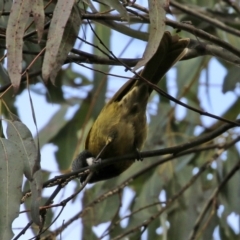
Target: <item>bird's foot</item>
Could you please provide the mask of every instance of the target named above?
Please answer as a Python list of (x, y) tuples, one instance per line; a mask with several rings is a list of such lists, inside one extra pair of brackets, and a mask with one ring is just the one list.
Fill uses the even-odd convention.
[(141, 153), (137, 147), (136, 149), (137, 159), (135, 160), (139, 161), (143, 161), (143, 159), (141, 155)]

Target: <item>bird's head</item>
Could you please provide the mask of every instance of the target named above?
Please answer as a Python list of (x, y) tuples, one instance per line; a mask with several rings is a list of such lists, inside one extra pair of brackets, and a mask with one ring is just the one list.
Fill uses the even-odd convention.
[[(91, 153), (87, 150), (85, 150), (81, 152), (76, 158), (73, 162), (72, 165), (72, 171), (77, 171), (83, 168), (91, 166), (94, 162), (94, 158), (95, 159)], [(86, 178), (86, 176), (81, 176), (80, 178), (80, 182), (83, 183)]]

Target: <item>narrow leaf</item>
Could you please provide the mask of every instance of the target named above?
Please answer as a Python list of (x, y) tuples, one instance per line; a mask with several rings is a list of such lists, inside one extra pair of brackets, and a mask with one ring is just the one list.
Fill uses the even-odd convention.
[(7, 67), (12, 84), (15, 92), (17, 91), (21, 80), (22, 62), (23, 34), (24, 36), (25, 27), (29, 18), (31, 7), (31, 0), (20, 0), (18, 1), (13, 1), (11, 12), (9, 17), (7, 29), (6, 34), (7, 56), (8, 56)]
[(13, 220), (18, 216), (20, 201), (22, 193), (21, 192), (22, 180), (24, 165), (24, 159), (25, 155), (15, 142), (5, 139), (0, 138), (0, 165), (1, 163), (0, 172), (0, 197), (1, 201), (0, 208), (0, 239), (12, 239), (13, 233), (11, 228)]
[(56, 57), (56, 61), (52, 72), (51, 73), (50, 78), (53, 84), (57, 75), (57, 74), (61, 68), (67, 57), (69, 52), (73, 47), (76, 40), (76, 38), (78, 34), (80, 26), (82, 20), (81, 19), (80, 13), (78, 8), (77, 5), (74, 5), (69, 19), (66, 25), (63, 36), (62, 41), (60, 45), (59, 51)]
[(40, 147), (49, 142), (49, 140), (53, 138), (56, 134), (57, 135), (60, 130), (68, 123), (64, 118), (68, 109), (69, 109), (69, 105), (65, 104), (62, 104), (60, 109), (55, 113), (49, 121), (47, 125), (40, 130), (39, 135), (40, 143)]
[(40, 165), (40, 158), (31, 133), (25, 125), (19, 121), (12, 121), (8, 126), (6, 131), (8, 138), (16, 143), (24, 154), (24, 173), (26, 177), (30, 182), (32, 194), (32, 203), (31, 212), (33, 221), (38, 225), (42, 225), (39, 216), (39, 208), (41, 201), (42, 181), (42, 177)]
[[(4, 0), (0, 1), (0, 15), (1, 17), (3, 13), (9, 11), (10, 11), (12, 3), (12, 1), (8, 0)], [(0, 26), (3, 27), (7, 26), (4, 24), (4, 26), (2, 25)], [(2, 22), (3, 18), (2, 17), (1, 22), (2, 23), (4, 22)]]
[(161, 41), (163, 34), (165, 30), (165, 9), (168, 8), (169, 2), (168, 0), (148, 0), (149, 10), (150, 25), (149, 28), (149, 37), (147, 45), (142, 58), (133, 69), (135, 71), (146, 64), (152, 57), (155, 53)]
[(88, 5), (92, 12), (93, 13), (97, 13), (98, 12), (94, 5), (93, 4), (91, 0), (83, 0), (83, 2), (84, 2)]
[(7, 131), (6, 129), (8, 139), (18, 144), (23, 150), (26, 156), (25, 157), (25, 166), (24, 171), (25, 169), (25, 175), (28, 180), (31, 180), (33, 175), (33, 169), (35, 164), (36, 166), (36, 161), (39, 161), (38, 156), (37, 150), (31, 133), (27, 127), (22, 123), (18, 121), (14, 121), (9, 124), (8, 123)]
[(112, 1), (106, 0), (101, 0), (101, 2), (111, 7), (119, 12), (123, 19), (127, 20), (129, 23), (129, 15), (127, 11), (123, 5), (121, 4), (119, 0), (110, 0)]
[(32, 0), (31, 9), (32, 14), (35, 22), (38, 35), (38, 41), (40, 42), (41, 40), (44, 28), (44, 22), (45, 16), (44, 11), (43, 0)]
[(237, 85), (240, 81), (239, 76), (240, 72), (240, 68), (235, 66), (233, 66), (229, 68), (228, 72), (224, 78), (222, 89), (222, 91), (224, 94), (229, 91), (234, 91), (237, 86)]
[(42, 70), (42, 75), (45, 82), (50, 78), (53, 83), (58, 72), (62, 64), (66, 58), (68, 53), (73, 46), (80, 25), (80, 21), (76, 21), (78, 13), (77, 9), (73, 8), (75, 0), (59, 0), (55, 8), (48, 35), (48, 39), (46, 47), (46, 52), (44, 58)]
[(33, 180), (31, 181), (30, 186), (32, 194), (31, 203), (31, 215), (34, 222), (36, 224), (39, 226), (42, 224), (41, 219), (39, 215), (39, 208), (41, 204), (42, 182), (42, 173), (40, 169), (39, 170), (35, 172), (33, 176)]

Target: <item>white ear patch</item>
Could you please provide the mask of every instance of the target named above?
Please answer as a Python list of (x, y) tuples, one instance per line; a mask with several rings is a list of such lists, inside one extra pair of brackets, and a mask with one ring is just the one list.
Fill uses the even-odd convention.
[(87, 158), (86, 161), (88, 165), (89, 166), (93, 165), (93, 164), (95, 160), (95, 158), (93, 157), (89, 157), (91, 158)]

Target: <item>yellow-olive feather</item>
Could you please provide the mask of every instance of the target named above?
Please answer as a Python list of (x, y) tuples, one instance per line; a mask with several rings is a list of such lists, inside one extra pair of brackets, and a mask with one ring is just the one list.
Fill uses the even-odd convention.
[[(98, 155), (105, 146), (110, 137), (113, 141), (108, 145), (101, 155), (101, 159), (120, 156), (135, 152), (142, 149), (144, 143), (147, 135), (146, 112), (146, 108), (149, 97), (153, 89), (151, 86), (141, 79), (137, 79), (137, 76), (135, 76), (124, 84), (104, 107), (97, 118), (88, 134), (85, 144), (85, 149), (94, 157), (98, 156)], [(186, 51), (187, 51), (188, 39), (181, 39), (177, 36), (171, 36), (170, 32), (165, 32), (161, 42), (157, 51), (139, 74), (144, 78), (153, 84), (157, 84), (170, 68), (185, 55)], [(131, 166), (135, 159), (131, 161), (123, 161), (114, 163), (94, 172), (92, 177), (89, 182), (95, 182), (111, 178), (117, 176)], [(73, 170), (77, 170), (81, 167), (86, 166), (85, 159), (78, 157), (73, 164)], [(81, 182), (86, 178), (82, 178)]]

